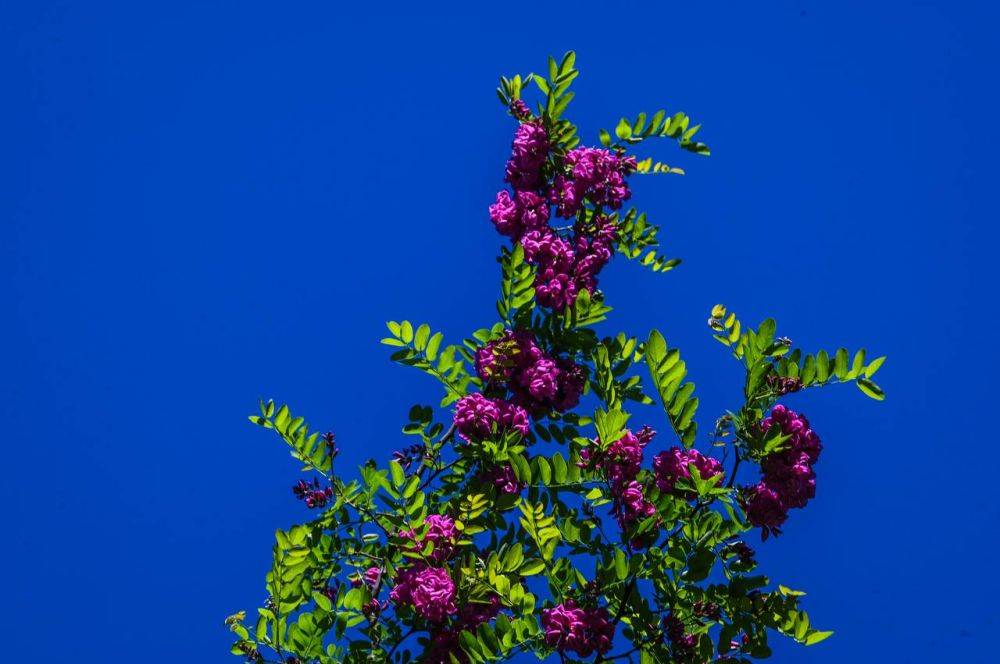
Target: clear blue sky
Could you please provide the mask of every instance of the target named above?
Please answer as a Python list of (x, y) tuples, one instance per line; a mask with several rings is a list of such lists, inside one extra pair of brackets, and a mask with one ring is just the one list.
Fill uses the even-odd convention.
[(224, 616), (260, 604), (273, 529), (306, 516), (289, 491), (297, 470), (280, 444), (245, 421), (260, 396), (287, 400), (321, 429), (333, 429), (349, 462), (390, 454), (410, 403), (432, 403), (438, 388), (421, 375), (390, 364), (378, 340), (389, 317), (426, 321), (455, 339), (494, 319), (496, 236), (485, 213), (499, 185), (512, 127), (492, 93), (498, 74), (539, 69), (546, 55), (576, 48), (582, 73), (571, 114), (589, 140), (623, 114), (665, 105), (694, 115), (714, 156), (700, 160), (664, 145), (651, 154), (688, 169), (688, 176), (640, 180), (634, 198), (664, 227), (670, 253), (686, 259), (681, 269), (661, 277), (616, 260), (601, 281), (616, 314), (607, 331), (662, 329), (684, 352), (701, 397), (704, 424), (737, 402), (740, 370), (703, 327), (710, 305), (723, 301), (747, 320), (776, 316), (781, 331), (806, 348), (843, 345), (891, 356), (879, 376), (889, 399), (878, 405), (850, 386), (794, 396), (788, 403), (807, 413), (826, 444), (816, 500), (759, 553), (765, 570), (790, 587), (806, 589), (813, 622), (838, 634), (815, 649), (778, 645), (776, 662), (993, 662), (998, 632), (996, 557), (999, 519), (995, 487), (995, 373), (998, 116), (996, 10), (980, 3), (646, 3), (628, 10), (578, 3), (543, 6), (467, 3), (446, 9), (367, 2), (348, 10), (326, 3), (119, 3), (7, 2), (0, 11), (0, 146), (0, 282), (3, 292), (0, 416), (4, 421), (2, 652), (8, 662), (230, 662)]

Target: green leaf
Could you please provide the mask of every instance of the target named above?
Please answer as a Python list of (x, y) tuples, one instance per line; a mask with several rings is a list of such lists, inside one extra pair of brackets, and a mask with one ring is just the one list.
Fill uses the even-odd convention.
[(389, 462), (393, 485), (397, 488), (401, 487), (405, 481), (405, 474), (404, 470), (400, 464), (394, 460)]
[(876, 383), (866, 378), (858, 378), (856, 382), (859, 389), (865, 394), (871, 398), (882, 402), (885, 398), (885, 393)]

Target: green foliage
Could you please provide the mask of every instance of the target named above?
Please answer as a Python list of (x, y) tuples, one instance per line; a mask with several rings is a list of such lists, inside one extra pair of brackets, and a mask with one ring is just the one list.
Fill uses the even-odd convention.
[[(816, 629), (800, 604), (804, 595), (762, 576), (746, 541), (755, 533), (736, 474), (741, 463), (755, 463), (787, 447), (791, 438), (775, 426), (765, 431), (760, 423), (781, 396), (801, 389), (851, 381), (874, 400), (885, 396), (873, 378), (886, 358), (869, 359), (865, 350), (804, 353), (778, 334), (773, 318), (751, 327), (717, 304), (708, 321), (714, 335), (743, 366), (743, 400), (717, 418), (710, 442), (722, 451), (727, 468), (717, 473), (691, 462), (666, 484), (650, 459), (673, 444), (640, 427), (660, 414), (651, 406), (657, 399), (678, 442), (689, 450), (696, 444), (698, 399), (678, 349), (669, 347), (662, 333), (653, 329), (644, 342), (625, 333), (603, 336), (598, 330), (611, 311), (601, 291), (583, 288), (563, 311), (548, 310), (535, 301), (536, 271), (517, 242), (499, 253), (501, 283), (496, 322), (476, 330), (458, 344), (445, 344), (444, 333), (405, 320), (388, 322), (391, 360), (433, 376), (445, 390), (438, 406), (413, 405), (401, 430), (408, 445), (386, 462), (369, 461), (346, 480), (331, 435), (320, 436), (286, 406), (263, 400), (250, 421), (277, 434), (314, 482), (297, 486), (315, 510), (311, 520), (276, 532), (264, 603), (250, 622), (242, 610), (224, 620), (236, 640), (230, 652), (250, 662), (317, 664), (420, 661), (428, 653), (451, 663), (504, 661), (529, 653), (569, 664), (584, 660), (544, 638), (543, 616), (556, 605), (570, 603), (599, 613), (627, 645), (586, 657), (586, 661), (711, 662), (724, 655), (740, 662), (769, 657), (769, 638), (778, 633), (810, 647), (833, 634)], [(553, 145), (542, 171), (549, 177), (561, 170), (565, 153), (580, 143), (576, 127), (564, 117), (578, 73), (573, 52), (550, 61), (546, 73), (501, 78), (497, 96), (512, 114), (523, 119), (522, 95), (539, 93), (534, 120), (543, 124)], [(502, 369), (514, 371), (521, 351), (508, 332), (527, 333), (548, 361), (582, 381), (583, 405), (566, 410), (531, 403), (524, 390), (546, 387), (546, 373), (503, 377), (475, 375), (476, 354), (488, 344), (507, 343)], [(574, 228), (595, 229), (603, 218), (616, 224), (616, 252), (657, 272), (668, 272), (680, 263), (660, 254), (659, 229), (635, 208), (614, 213), (588, 201), (572, 221)], [(708, 155), (685, 114), (661, 112), (620, 120), (613, 134), (602, 130), (601, 143), (620, 153), (652, 137), (671, 138), (687, 151)], [(399, 597), (406, 573), (441, 570), (454, 588), (435, 587), (437, 597), (449, 593), (455, 607), (439, 620), (420, 613), (416, 600)], [(459, 429), (455, 403), (475, 391), (497, 411), (489, 426), (474, 434)], [(515, 426), (498, 413), (514, 404), (526, 404), (531, 428)], [(648, 157), (637, 162), (639, 174), (685, 172)], [(642, 435), (643, 462), (634, 468), (624, 450)], [(645, 393), (639, 363), (644, 363), (653, 389)], [(475, 609), (483, 612), (483, 621), (468, 619)]]
[(443, 335), (439, 332), (432, 334), (427, 324), (422, 324), (415, 329), (410, 322), (405, 320), (400, 322), (388, 321), (387, 326), (392, 336), (384, 338), (380, 341), (385, 345), (401, 348), (391, 355), (391, 359), (400, 364), (415, 367), (437, 378), (445, 388), (446, 394), (441, 403), (442, 407), (456, 401), (466, 394), (468, 386), (472, 380), (461, 357), (456, 357), (459, 351), (459, 346), (449, 345), (441, 349)]
[(694, 418), (699, 402), (693, 395), (695, 384), (683, 381), (687, 375), (686, 364), (680, 357), (679, 351), (668, 347), (662, 334), (658, 330), (653, 330), (646, 341), (644, 349), (645, 359), (649, 372), (674, 431), (686, 447), (692, 447), (697, 433), (697, 425)]

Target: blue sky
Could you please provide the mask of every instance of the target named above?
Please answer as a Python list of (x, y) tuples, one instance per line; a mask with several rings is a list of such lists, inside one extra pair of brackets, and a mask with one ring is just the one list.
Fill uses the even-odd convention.
[[(288, 401), (320, 428), (335, 430), (347, 463), (385, 455), (403, 444), (399, 431), (409, 404), (434, 402), (438, 388), (422, 375), (391, 365), (378, 341), (388, 318), (427, 321), (454, 340), (493, 320), (498, 238), (487, 219), (513, 128), (492, 93), (497, 75), (541, 68), (545, 56), (576, 48), (582, 73), (570, 114), (590, 140), (623, 115), (665, 106), (692, 114), (714, 154), (704, 160), (661, 145), (646, 153), (686, 168), (687, 176), (641, 179), (634, 198), (663, 227), (668, 251), (686, 262), (667, 276), (615, 261), (601, 282), (615, 313), (605, 332), (662, 330), (684, 353), (701, 397), (703, 427), (739, 399), (739, 368), (703, 327), (710, 305), (722, 301), (748, 321), (777, 317), (780, 331), (805, 348), (859, 346), (890, 357), (879, 377), (889, 399), (878, 405), (850, 386), (793, 396), (789, 404), (807, 413), (825, 443), (815, 502), (791, 518), (784, 536), (761, 547), (759, 558), (774, 580), (810, 592), (805, 605), (816, 624), (838, 633), (807, 652), (777, 639), (774, 662), (990, 662), (997, 630), (997, 511), (992, 448), (995, 305), (997, 130), (995, 10), (984, 3), (820, 3), (803, 1), (750, 6), (651, 3), (627, 9), (586, 3), (429, 6), (234, 3), (6, 3), (0, 11), (3, 155), (0, 165), (0, 284), (6, 297), (0, 339), (8, 354), (0, 377), (0, 413), (5, 425), (2, 631), (6, 658), (47, 662), (230, 662), (224, 616), (260, 604), (274, 528), (306, 518), (289, 490), (297, 471), (283, 448), (245, 421), (260, 396)], [(654, 409), (636, 417), (662, 422)]]

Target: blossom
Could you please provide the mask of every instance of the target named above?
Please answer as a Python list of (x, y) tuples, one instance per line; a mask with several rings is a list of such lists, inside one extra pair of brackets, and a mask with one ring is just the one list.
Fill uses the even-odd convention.
[(432, 622), (439, 622), (449, 615), (456, 613), (458, 609), (455, 603), (455, 586), (447, 570), (420, 564), (399, 571), (395, 583), (390, 595), (390, 600), (400, 607), (412, 607), (417, 614)]
[(763, 482), (744, 491), (742, 498), (747, 517), (751, 524), (763, 529), (762, 537), (766, 538), (767, 534), (780, 534), (779, 528), (787, 518), (787, 510), (778, 493), (769, 487)]
[(540, 229), (547, 226), (550, 212), (548, 203), (546, 199), (531, 191), (517, 191), (513, 198), (507, 190), (501, 190), (497, 195), (495, 203), (489, 206), (489, 215), (498, 232), (513, 239), (518, 240), (526, 231)]
[(504, 431), (513, 431), (522, 436), (528, 435), (529, 427), (528, 413), (521, 407), (501, 399), (490, 399), (479, 393), (473, 393), (462, 398), (456, 405), (454, 421), (457, 431), (462, 438), (469, 441), (479, 441), (493, 437), (496, 433)]
[(786, 507), (791, 508), (800, 508), (805, 507), (806, 503), (815, 496), (815, 474), (809, 461), (809, 456), (803, 452), (798, 454), (797, 462), (793, 464), (788, 464), (788, 457), (782, 454), (769, 456), (762, 461), (761, 467), (766, 485), (777, 493)]
[(748, 518), (752, 524), (763, 528), (762, 537), (766, 537), (769, 533), (780, 534), (778, 527), (786, 520), (788, 509), (804, 507), (815, 495), (816, 485), (814, 467), (822, 448), (819, 438), (811, 428), (807, 419), (802, 415), (778, 403), (773, 407), (769, 416), (760, 422), (761, 431), (766, 435), (776, 429), (787, 438), (782, 449), (765, 457), (761, 462), (762, 480), (758, 485), (746, 491), (744, 500)]
[(325, 507), (328, 501), (332, 499), (334, 493), (332, 487), (327, 486), (321, 489), (318, 479), (314, 478), (311, 483), (304, 480), (300, 480), (293, 486), (292, 491), (297, 498), (304, 502), (309, 509)]
[[(594, 467), (602, 470), (606, 479), (614, 485), (617, 485), (635, 478), (640, 470), (643, 457), (643, 450), (653, 436), (641, 438), (627, 429), (623, 436), (614, 442), (605, 451), (592, 453), (590, 449), (585, 449), (580, 453), (585, 466), (594, 460)], [(600, 438), (596, 442), (600, 448)], [(645, 431), (651, 431), (648, 427)]]
[(582, 657), (587, 657), (596, 651), (604, 654), (610, 649), (615, 627), (605, 608), (589, 609), (580, 608), (570, 599), (549, 609), (541, 611), (541, 621), (546, 644), (560, 651), (573, 651)]
[(509, 413), (513, 427), (527, 434), (527, 416), (543, 414), (552, 409), (563, 411), (576, 407), (585, 384), (586, 376), (583, 369), (569, 358), (555, 358), (541, 350), (530, 332), (506, 330), (502, 337), (488, 343), (476, 351), (475, 362), (477, 374), (490, 387), (506, 387), (512, 394), (510, 402), (526, 411), (524, 418), (517, 411)]
[(492, 483), (501, 494), (519, 494), (523, 489), (525, 485), (519, 482), (514, 472), (512, 466), (508, 463), (492, 467), (484, 473), (486, 481)]
[(723, 474), (722, 464), (714, 458), (705, 456), (693, 449), (685, 450), (675, 446), (666, 451), (659, 453), (654, 459), (654, 470), (657, 486), (662, 492), (671, 493), (689, 499), (695, 497), (693, 492), (676, 487), (677, 481), (691, 479), (690, 466), (694, 465), (703, 481)]
[(505, 179), (516, 190), (529, 190), (536, 189), (541, 182), (541, 169), (548, 154), (549, 144), (547, 133), (540, 121), (527, 121), (519, 124), (514, 137), (511, 156), (507, 163)]
[(816, 463), (822, 448), (820, 439), (811, 428), (806, 417), (780, 404), (776, 404), (772, 409), (770, 416), (761, 421), (761, 427), (766, 434), (773, 426), (778, 426), (783, 434), (791, 436), (786, 443), (789, 460), (796, 460), (796, 453), (805, 452), (809, 458), (809, 463)]
[(565, 172), (556, 176), (550, 195), (551, 202), (556, 205), (558, 214), (566, 219), (572, 217), (581, 209), (585, 198), (595, 205), (619, 210), (622, 202), (632, 196), (625, 178), (636, 170), (636, 161), (634, 157), (624, 157), (605, 149), (580, 147), (569, 151), (565, 157), (563, 165)]
[(378, 567), (373, 566), (367, 569), (364, 574), (364, 582), (371, 588), (378, 586), (383, 571)]
[(399, 536), (403, 538), (412, 540), (416, 543), (415, 549), (422, 550), (424, 544), (429, 541), (433, 543), (434, 547), (430, 555), (431, 559), (437, 562), (445, 561), (453, 552), (458, 538), (458, 534), (454, 520), (449, 517), (441, 515), (430, 515), (425, 519), (426, 533), (420, 540), (414, 530), (400, 531)]

